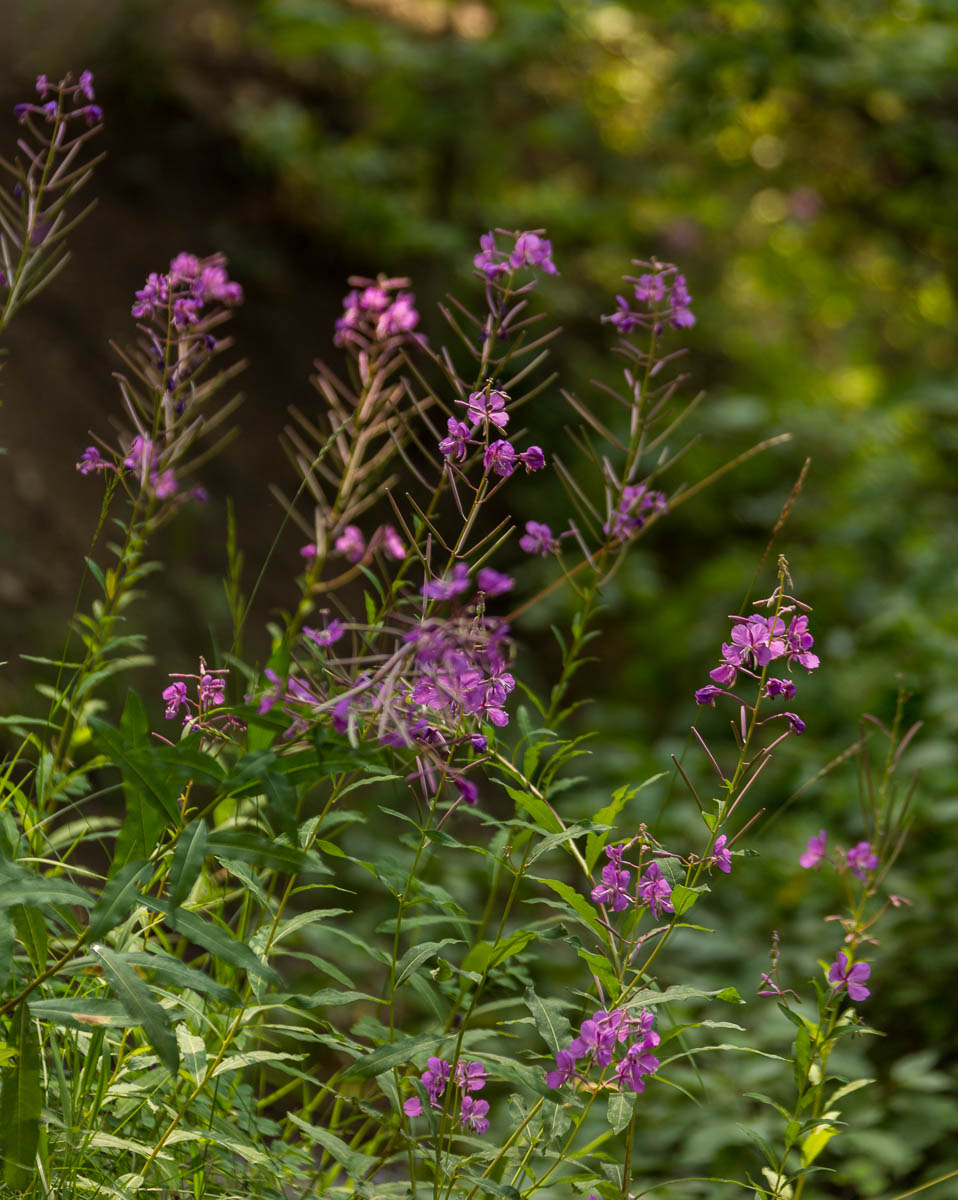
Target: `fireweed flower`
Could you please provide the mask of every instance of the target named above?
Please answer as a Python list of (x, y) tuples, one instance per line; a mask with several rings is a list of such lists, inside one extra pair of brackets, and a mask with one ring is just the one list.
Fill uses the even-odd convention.
[(491, 598), (500, 595), (512, 590), (515, 582), (513, 578), (492, 568), (481, 568), (477, 576), (477, 588)]
[(331, 646), (343, 636), (346, 630), (342, 622), (337, 619), (332, 619), (324, 630), (318, 630), (304, 625), (302, 630), (303, 634), (319, 647), (324, 648)]
[(336, 539), (334, 545), (337, 552), (342, 554), (351, 562), (355, 563), (360, 561), (365, 553), (366, 545), (362, 533), (356, 525), (349, 524)]
[(467, 565), (463, 563), (456, 563), (450, 576), (430, 580), (425, 582), (420, 589), (420, 594), (428, 599), (439, 600), (448, 600), (468, 590), (470, 585), (470, 573)]
[(521, 549), (527, 553), (545, 556), (558, 550), (560, 542), (553, 535), (548, 525), (533, 521), (527, 521), (525, 528), (526, 532), (520, 539), (519, 544)]
[[(545, 274), (559, 274), (552, 259), (552, 248), (549, 240), (541, 236), (542, 230), (511, 234), (503, 230), (483, 234), (480, 239), (480, 252), (473, 258), (474, 266), (490, 279), (526, 267), (540, 270)], [(515, 238), (513, 250), (509, 252), (498, 249), (496, 243), (496, 233)]]
[(591, 898), (595, 904), (611, 906), (614, 912), (624, 911), (633, 901), (628, 891), (632, 874), (622, 866), (623, 846), (608, 846), (605, 852), (610, 861), (603, 868), (601, 874), (603, 882), (592, 890)]
[(444, 458), (455, 461), (461, 461), (465, 459), (471, 439), (471, 429), (467, 424), (450, 416), (447, 421), (448, 436), (440, 441), (438, 445), (440, 451)]
[(461, 1106), (460, 1120), (463, 1127), (481, 1135), (488, 1131), (490, 1123), (486, 1115), (489, 1111), (489, 1103), (484, 1100), (475, 1100), (470, 1096), (465, 1096), (462, 1101)]
[(627, 485), (623, 490), (618, 506), (613, 510), (603, 528), (607, 535), (621, 541), (626, 541), (642, 529), (648, 515), (667, 512), (668, 505), (666, 496), (662, 492), (649, 491), (645, 485)]
[(396, 529), (391, 525), (384, 525), (379, 531), (379, 538), (388, 557), (395, 561), (402, 561), (406, 556), (406, 549)]
[(869, 977), (871, 972), (870, 964), (863, 962), (850, 964), (848, 955), (844, 951), (840, 951), (835, 962), (831, 965), (828, 974), (828, 981), (835, 984), (835, 992), (847, 987), (848, 994), (853, 1001), (859, 1002), (868, 998), (870, 991), (864, 984)]
[(456, 1073), (456, 1083), (463, 1092), (475, 1092), (483, 1089), (485, 1085), (485, 1069), (481, 1063), (473, 1061), (468, 1063), (461, 1059), (457, 1062)]
[(471, 393), (467, 401), (457, 400), (457, 403), (466, 404), (466, 416), (474, 428), (482, 427), (485, 431), (491, 426), (500, 431), (505, 430), (510, 417), (506, 409), (507, 395), (502, 392), (490, 389)]
[(86, 447), (75, 467), (81, 474), (86, 475), (97, 471), (114, 470), (113, 465), (104, 459), (96, 447)]
[(726, 847), (727, 837), (725, 834), (721, 834), (716, 839), (713, 845), (713, 852), (708, 864), (716, 866), (724, 873), (729, 874), (731, 871), (731, 851)]
[(801, 867), (807, 869), (816, 868), (823, 858), (825, 854), (827, 838), (826, 832), (823, 828), (818, 834), (809, 838), (806, 851), (799, 856), (799, 863)]
[(200, 678), (199, 689), (199, 699), (202, 708), (216, 707), (225, 704), (225, 679), (209, 674), (205, 674)]
[(861, 841), (847, 852), (846, 859), (848, 865), (858, 880), (864, 881), (866, 871), (874, 871), (878, 866), (878, 858), (873, 852), (870, 844), (866, 841)]
[(558, 1088), (577, 1076), (576, 1061), (586, 1058), (586, 1070), (593, 1062), (603, 1071), (611, 1065), (618, 1047), (624, 1047), (624, 1054), (616, 1065), (615, 1075), (620, 1090), (644, 1091), (644, 1077), (658, 1069), (659, 1062), (651, 1052), (660, 1042), (660, 1036), (653, 1030), (654, 1014), (649, 1010), (643, 1010), (639, 1017), (632, 1017), (623, 1008), (609, 1011), (600, 1010), (581, 1023), (579, 1036), (556, 1054), (556, 1069), (546, 1074), (547, 1087)]
[(664, 913), (673, 913), (674, 909), (670, 898), (672, 889), (669, 883), (663, 876), (657, 863), (651, 863), (641, 878), (638, 890), (640, 900), (648, 906), (653, 915), (657, 918)]
[(517, 456), (514, 448), (511, 443), (505, 440), (499, 439), (489, 445), (484, 452), (483, 461), (484, 468), (487, 473), (491, 471), (503, 478), (510, 476), (515, 470)]
[(351, 345), (369, 351), (390, 349), (412, 333), (418, 324), (419, 318), (413, 293), (401, 290), (409, 284), (409, 279), (380, 277), (376, 281), (355, 277), (349, 281), (354, 287), (343, 300), (343, 313), (335, 322), (334, 344), (340, 347)]
[(695, 700), (698, 705), (708, 704), (713, 707), (716, 698), (726, 693), (720, 688), (710, 684), (696, 691), (694, 695)]
[(187, 685), (181, 681), (176, 681), (162, 692), (162, 698), (167, 702), (165, 712), (166, 719), (172, 719), (176, 717), (181, 706), (188, 707), (187, 694)]
[(768, 698), (783, 697), (787, 699), (794, 698), (796, 691), (795, 685), (792, 681), (775, 678), (770, 678), (766, 680), (765, 695)]

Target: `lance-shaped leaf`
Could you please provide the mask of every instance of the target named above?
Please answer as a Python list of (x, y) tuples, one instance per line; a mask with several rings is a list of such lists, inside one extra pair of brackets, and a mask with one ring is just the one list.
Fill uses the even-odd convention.
[(3, 1181), (16, 1195), (28, 1189), (35, 1175), (34, 1162), (39, 1141), (42, 1095), (41, 1090), (39, 1041), (32, 1017), (26, 1003), (20, 1002), (13, 1024), (13, 1041), (16, 1057), (13, 1067), (5, 1076), (0, 1094), (0, 1134), (3, 1150)]
[(179, 1050), (175, 1033), (169, 1015), (154, 998), (149, 987), (122, 956), (99, 943), (91, 947), (91, 955), (100, 962), (118, 997), (134, 1023), (141, 1027), (145, 1036), (161, 1061), (175, 1079), (179, 1069)]

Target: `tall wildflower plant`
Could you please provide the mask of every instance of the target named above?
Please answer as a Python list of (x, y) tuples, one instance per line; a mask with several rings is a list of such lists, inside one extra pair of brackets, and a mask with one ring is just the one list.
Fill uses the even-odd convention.
[[(209, 646), (157, 683), (147, 704), (131, 690), (118, 718), (98, 694), (105, 679), (152, 661), (130, 605), (149, 572), (149, 536), (184, 505), (202, 502), (201, 464), (221, 443), (236, 402), (222, 390), (239, 368), (221, 328), (243, 295), (221, 256), (178, 254), (134, 295), (135, 345), (121, 351), (119, 432), (79, 453), (76, 469), (105, 485), (101, 526), (117, 528), (106, 558), (87, 557), (88, 609), (78, 606), (66, 652), (45, 687), (47, 713), (4, 718), (19, 739), (0, 775), (0, 999), (4, 1184), (23, 1196), (426, 1197), (636, 1197), (664, 1179), (643, 1149), (643, 1128), (703, 1051), (753, 1052), (744, 1027), (723, 1018), (746, 1004), (734, 988), (689, 976), (673, 945), (700, 930), (688, 914), (742, 872), (763, 773), (782, 744), (803, 734), (801, 679), (819, 667), (810, 612), (781, 557), (772, 594), (735, 615), (697, 704), (730, 710), (732, 740), (693, 736), (717, 795), (701, 800), (691, 764), (674, 764), (701, 819), (699, 839), (671, 843), (640, 817), (641, 793), (663, 777), (623, 784), (599, 811), (582, 812), (570, 770), (585, 750), (570, 686), (594, 639), (603, 586), (635, 543), (711, 481), (681, 481), (679, 427), (698, 400), (682, 401), (680, 336), (695, 323), (688, 287), (675, 265), (642, 261), (609, 316), (624, 369), (609, 418), (568, 392), (576, 466), (536, 443), (536, 402), (555, 388), (538, 291), (558, 271), (545, 231), (486, 233), (474, 261), (479, 307), (451, 297), (440, 309), (451, 344), (427, 334), (406, 278), (352, 279), (333, 337), (342, 365), (316, 364), (317, 411), (295, 411), (283, 437), (299, 483), (277, 490), (285, 529), (298, 529), (302, 567), (262, 668), (240, 655), (246, 612), (241, 553), (230, 525), (227, 595), (235, 629), (233, 655), (208, 663)], [(898, 722), (879, 784), (863, 766), (865, 823), (847, 851), (813, 831), (801, 868), (835, 867), (846, 901), (805, 1010), (782, 974), (778, 944), (758, 994), (778, 1001), (796, 1032), (778, 1100), (759, 1095), (781, 1121), (774, 1142), (761, 1133), (737, 1183), (756, 1196), (798, 1200), (840, 1130), (840, 1101), (862, 1082), (832, 1075), (833, 1046), (865, 1027), (858, 1013), (875, 981), (868, 955), (877, 916), (902, 900), (882, 891), (908, 821), (891, 779), (910, 737)], [(545, 592), (564, 586), (575, 600), (556, 679), (543, 697), (526, 685), (513, 621)], [(26, 122), (51, 121), (50, 147), (63, 145), (75, 111), (98, 123), (87, 74), (19, 112)], [(536, 509), (503, 518), (517, 476), (557, 470), (570, 498), (567, 517)], [(29, 278), (35, 211), (24, 201), (22, 234), (3, 243), (8, 290)], [(531, 598), (518, 585), (540, 559), (553, 575)], [(65, 176), (23, 168), (34, 198)], [(717, 1028), (746, 1036), (718, 1044), (692, 1032)]]

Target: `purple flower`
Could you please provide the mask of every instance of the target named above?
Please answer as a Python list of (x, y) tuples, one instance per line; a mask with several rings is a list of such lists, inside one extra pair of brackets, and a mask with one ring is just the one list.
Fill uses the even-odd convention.
[(386, 555), (395, 561), (402, 561), (406, 556), (406, 549), (396, 529), (391, 525), (384, 525), (379, 532)]
[(485, 1118), (489, 1111), (489, 1103), (484, 1100), (475, 1100), (470, 1096), (466, 1096), (462, 1099), (460, 1118), (463, 1127), (481, 1135), (488, 1131), (491, 1123)]
[(638, 301), (652, 304), (656, 304), (662, 301), (665, 295), (665, 285), (663, 276), (659, 274), (651, 274), (647, 273), (640, 276), (636, 282), (634, 293)]
[(177, 484), (174, 471), (171, 468), (161, 473), (152, 481), (154, 493), (158, 499), (167, 499), (175, 495), (177, 491)]
[(418, 1096), (414, 1096), (407, 1099), (404, 1103), (403, 1108), (406, 1115), (412, 1117), (417, 1117), (422, 1115), (422, 1106), (421, 1101)]
[(731, 870), (731, 852), (726, 848), (727, 836), (723, 834), (718, 836), (714, 842), (712, 858), (709, 861), (709, 865), (715, 865), (724, 873), (729, 874)]
[(509, 258), (509, 264), (515, 270), (526, 266), (537, 267), (545, 273), (554, 275), (558, 273), (556, 268), (551, 258), (552, 250), (550, 241), (533, 232), (524, 232), (517, 237), (514, 249)]
[(527, 553), (545, 556), (558, 550), (559, 542), (553, 535), (548, 525), (530, 520), (525, 527), (526, 532), (520, 539), (519, 544), (521, 549)]
[(457, 775), (452, 777), (451, 781), (464, 801), (471, 806), (477, 805), (479, 792), (478, 787), (475, 782), (461, 775)]
[(52, 88), (44, 74), (40, 74), (37, 78), (36, 83), (36, 90), (42, 99), (46, 97), (47, 92)]
[(670, 305), (670, 311), (669, 320), (674, 328), (692, 327), (695, 323), (695, 318), (690, 309), (691, 297), (687, 289), (684, 277), (680, 274), (675, 274), (669, 299)]
[(490, 597), (501, 595), (511, 590), (515, 584), (513, 578), (492, 568), (481, 568), (477, 576), (477, 588)]
[(865, 880), (865, 872), (875, 870), (878, 866), (878, 858), (873, 852), (869, 842), (861, 841), (847, 852), (847, 862), (852, 871), (859, 880)]
[(504, 261), (503, 252), (497, 251), (494, 232), (490, 232), (480, 236), (480, 253), (474, 256), (473, 262), (475, 267), (491, 278), (503, 273), (507, 273), (510, 269), (508, 262)]
[(720, 696), (725, 694), (722, 689), (710, 684), (696, 691), (694, 695), (695, 700), (698, 705), (708, 704), (713, 707), (716, 699)]
[(471, 435), (471, 431), (469, 425), (450, 416), (447, 421), (448, 436), (438, 443), (438, 448), (445, 458), (461, 462), (466, 456)]
[(410, 332), (418, 324), (419, 315), (414, 306), (414, 298), (411, 293), (402, 292), (398, 294), (396, 298), (380, 317), (376, 327), (376, 333), (379, 338)]
[(225, 704), (225, 679), (209, 674), (205, 674), (200, 678), (199, 689), (200, 704), (204, 708), (219, 706)]
[(758, 666), (764, 666), (774, 659), (782, 656), (785, 651), (785, 642), (781, 636), (785, 631), (784, 621), (777, 617), (764, 617), (758, 614), (753, 614), (744, 620), (739, 620), (732, 629), (731, 636), (733, 646), (742, 653), (743, 657), (753, 660)]
[(263, 671), (265, 676), (273, 685), (273, 689), (262, 694), (257, 712), (260, 716), (268, 712), (283, 698), (285, 691), (284, 681), (271, 668), (267, 668)]
[(473, 1061), (468, 1063), (461, 1059), (457, 1063), (455, 1078), (457, 1084), (464, 1093), (480, 1091), (485, 1087), (485, 1069), (481, 1063)]
[(471, 392), (466, 403), (466, 415), (474, 426), (482, 425), (486, 427), (493, 425), (500, 431), (505, 429), (509, 420), (509, 415), (505, 408), (508, 397), (503, 393), (495, 390)]
[(440, 1100), (445, 1090), (451, 1071), (451, 1064), (447, 1061), (434, 1056), (427, 1059), (427, 1070), (421, 1075), (421, 1081), (426, 1090), (429, 1097), (431, 1107), (438, 1109), (442, 1107)]
[(187, 706), (187, 685), (181, 681), (175, 681), (162, 692), (162, 697), (167, 703), (165, 711), (165, 719), (172, 719), (178, 714), (180, 706)]
[[(86, 99), (92, 103), (95, 98), (93, 87), (93, 74), (88, 70), (83, 70), (79, 78), (78, 85), (78, 90), (83, 93)], [(40, 81), (43, 77), (38, 78), (37, 84), (38, 92), (40, 89)]]
[(864, 986), (864, 982), (869, 978), (871, 969), (869, 964), (865, 962), (850, 964), (848, 955), (842, 950), (838, 955), (836, 961), (831, 966), (828, 973), (828, 981), (836, 985), (835, 992), (846, 986), (848, 993), (852, 1001), (859, 1002), (865, 1000), (870, 994), (870, 990)]
[(91, 127), (102, 121), (103, 117), (103, 111), (101, 107), (92, 103), (81, 110), (85, 118), (87, 125)]
[(800, 866), (806, 869), (816, 868), (825, 854), (827, 838), (826, 831), (822, 828), (818, 834), (809, 838), (806, 851), (799, 858)]
[(421, 594), (428, 599), (441, 600), (447, 600), (466, 591), (469, 587), (469, 569), (465, 563), (456, 563), (450, 576), (431, 580), (424, 583), (420, 590)]
[(92, 446), (86, 448), (76, 464), (76, 468), (81, 474), (86, 475), (98, 471), (106, 470), (111, 468), (111, 464), (104, 459), (97, 448)]
[(483, 464), (486, 472), (493, 471), (502, 478), (510, 476), (515, 470), (517, 456), (514, 448), (510, 442), (501, 439), (493, 442), (486, 448), (483, 458)]
[(303, 634), (311, 639), (317, 646), (325, 648), (332, 645), (342, 637), (346, 631), (342, 622), (337, 619), (333, 619), (324, 630), (319, 630), (303, 625)]
[(645, 1043), (641, 1042), (630, 1046), (625, 1056), (617, 1065), (616, 1072), (620, 1088), (631, 1090), (638, 1093), (645, 1090), (645, 1081), (644, 1076), (652, 1074), (657, 1070), (660, 1064), (658, 1059), (646, 1049)]
[(768, 698), (783, 697), (787, 699), (791, 699), (795, 696), (796, 690), (795, 684), (790, 680), (774, 678), (770, 678), (766, 680), (765, 696)]
[[(715, 683), (726, 687), (730, 687), (735, 683), (737, 676), (737, 668), (729, 662), (723, 662), (720, 666), (710, 671), (709, 676)], [(708, 691), (710, 686), (709, 684), (701, 691)]]
[(628, 302), (618, 294), (615, 298), (618, 307), (616, 313), (601, 316), (602, 322), (609, 322), (618, 329), (621, 334), (625, 335), (641, 324), (641, 318), (630, 310)]
[(299, 553), (301, 556), (309, 560), (315, 559), (318, 553), (318, 548), (316, 544), (312, 543), (300, 547)]
[(791, 618), (786, 635), (788, 662), (797, 662), (810, 671), (819, 666), (819, 657), (809, 650), (814, 643), (812, 635), (807, 632), (808, 620), (807, 616), (801, 614)]
[(796, 735), (800, 735), (804, 733), (806, 729), (806, 723), (795, 713), (787, 712), (783, 714), (787, 720), (789, 725), (790, 731)]
[(556, 1069), (546, 1075), (547, 1086), (551, 1088), (559, 1088), (575, 1074), (575, 1057), (570, 1050), (560, 1049), (556, 1055)]
[(525, 467), (527, 474), (544, 468), (546, 464), (546, 460), (543, 452), (540, 447), (533, 445), (528, 448), (518, 456), (518, 460)]
[(641, 878), (638, 890), (641, 901), (645, 903), (656, 918), (660, 917), (662, 913), (673, 913), (674, 909), (670, 899), (672, 887), (663, 876), (658, 864), (653, 862), (647, 869)]
[(348, 524), (334, 542), (336, 551), (344, 555), (350, 562), (356, 563), (361, 560), (365, 552), (365, 540), (360, 530), (356, 525)]

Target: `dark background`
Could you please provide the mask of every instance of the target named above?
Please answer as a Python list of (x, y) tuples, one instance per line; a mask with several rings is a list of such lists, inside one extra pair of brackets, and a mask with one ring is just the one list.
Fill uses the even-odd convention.
[[(431, 305), (448, 290), (472, 298), (471, 257), (485, 229), (547, 227), (561, 275), (540, 292), (564, 332), (555, 353), (565, 384), (601, 407), (588, 379), (616, 371), (608, 328), (598, 325), (634, 256), (678, 261), (695, 299), (688, 389), (709, 391), (690, 431), (701, 438), (668, 482), (693, 481), (764, 437), (790, 431), (794, 440), (757, 458), (663, 522), (613, 581), (598, 651), (606, 687), (582, 726), (600, 729), (577, 805), (660, 770), (684, 745), (693, 704), (804, 460), (812, 458), (806, 487), (776, 548), (788, 554), (798, 595), (810, 604), (823, 668), (800, 688), (806, 739), (791, 742), (754, 803), (776, 816), (755, 835), (760, 858), (746, 860), (716, 936), (689, 947), (686, 966), (753, 992), (773, 927), (782, 928), (793, 980), (803, 980), (837, 939), (820, 917), (840, 902), (826, 880), (795, 871), (806, 838), (824, 824), (847, 846), (861, 836), (854, 766), (833, 771), (777, 816), (786, 797), (854, 739), (863, 710), (890, 720), (899, 688), (909, 690), (908, 719), (926, 722), (904, 766), (922, 772), (912, 838), (889, 884), (915, 901), (881, 926), (868, 1018), (889, 1036), (853, 1052), (878, 1084), (855, 1097), (854, 1130), (835, 1140), (822, 1193), (853, 1197), (903, 1189), (954, 1166), (956, 1040), (953, 997), (958, 978), (955, 853), (958, 644), (955, 483), (958, 345), (954, 337), (958, 224), (958, 7), (956, 3), (746, 0), (707, 4), (408, 0), (268, 0), (177, 3), (8, 0), (0, 8), (0, 109), (30, 96), (34, 75), (92, 68), (106, 118), (96, 212), (73, 240), (74, 262), (12, 325), (2, 377), (0, 615), (4, 658), (0, 696), (6, 711), (33, 705), (21, 652), (57, 654), (100, 503), (99, 485), (72, 470), (92, 428), (106, 436), (119, 409), (110, 341), (130, 339), (132, 291), (180, 250), (226, 253), (248, 296), (232, 327), (248, 365), (237, 440), (202, 473), (211, 504), (179, 516), (154, 549), (167, 566), (138, 615), (159, 663), (134, 681), (158, 697), (168, 670), (186, 670), (229, 638), (219, 575), (225, 567), (225, 497), (232, 493), (252, 578), (282, 517), (267, 484), (293, 481), (277, 440), (289, 404), (312, 405), (311, 360), (332, 353), (331, 332), (348, 273), (411, 275), (428, 333), (443, 336)], [(744, 1154), (738, 1076), (716, 1067), (708, 1115), (689, 1137), (665, 1120), (649, 1132), (645, 1170), (682, 1155), (683, 1170), (733, 1171)], [(253, 611), (249, 653), (265, 656), (264, 621), (292, 599), (299, 535), (287, 530)], [(556, 596), (520, 623), (530, 670), (549, 680), (550, 622), (563, 619), (567, 601)], [(556, 389), (540, 399), (529, 420), (545, 450), (565, 455), (568, 411)], [(515, 493), (519, 521), (566, 503), (556, 488)], [(678, 792), (663, 829), (679, 835), (690, 819)], [(663, 792), (647, 798), (638, 819), (655, 818)], [(721, 744), (723, 721), (707, 713), (703, 725)], [(771, 561), (759, 589), (772, 590)]]

